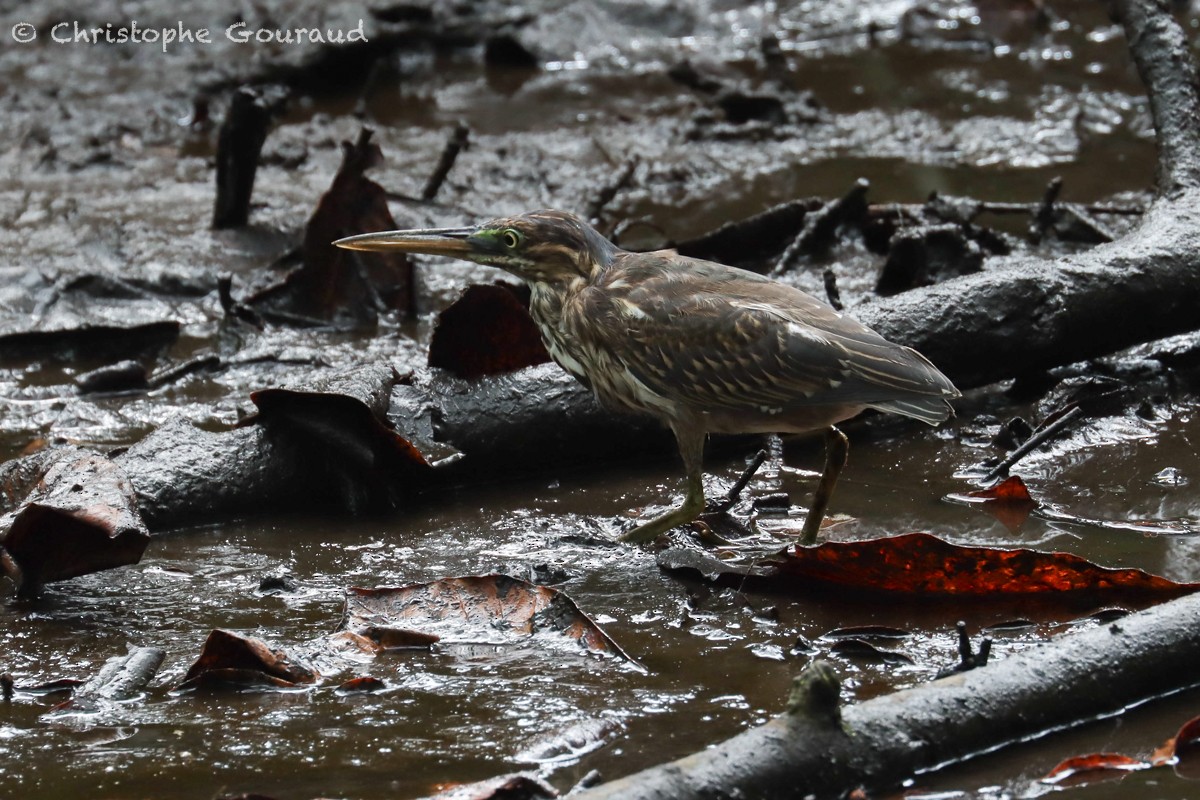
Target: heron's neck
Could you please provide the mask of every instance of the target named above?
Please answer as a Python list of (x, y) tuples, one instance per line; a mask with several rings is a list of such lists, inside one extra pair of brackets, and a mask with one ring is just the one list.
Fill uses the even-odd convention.
[(588, 280), (582, 276), (575, 276), (554, 282), (532, 281), (529, 284), (531, 290), (530, 305), (530, 315), (541, 330), (544, 336), (550, 336), (549, 330), (557, 332), (560, 328), (564, 306), (579, 294), (588, 284)]
[(567, 330), (567, 325), (564, 321), (564, 310), (567, 304), (587, 286), (586, 278), (578, 277), (565, 286), (560, 286), (541, 282), (531, 283), (530, 314), (539, 330), (543, 342), (554, 361), (586, 385), (591, 385), (584, 361), (578, 351), (578, 339)]

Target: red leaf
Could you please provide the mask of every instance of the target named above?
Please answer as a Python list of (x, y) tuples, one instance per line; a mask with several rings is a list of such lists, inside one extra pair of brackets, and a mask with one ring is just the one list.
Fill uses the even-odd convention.
[(1042, 552), (1023, 548), (1003, 549), (951, 544), (927, 533), (911, 533), (898, 536), (855, 542), (827, 542), (814, 547), (798, 546), (769, 560), (757, 560), (748, 564), (730, 564), (692, 548), (672, 548), (659, 553), (658, 562), (663, 570), (694, 572), (713, 582), (751, 590), (782, 591), (809, 590), (820, 584), (844, 589), (936, 597), (984, 598), (1000, 595), (1047, 595), (1091, 602), (1175, 597), (1200, 589), (1200, 583), (1177, 583), (1136, 569), (1114, 569), (1098, 566), (1074, 554)]
[(1011, 502), (1033, 502), (1025, 484), (1019, 476), (1013, 475), (996, 485), (987, 489), (967, 493), (967, 496), (989, 500), (997, 500)]
[(1174, 753), (1178, 758), (1195, 757), (1200, 751), (1200, 717), (1195, 717), (1184, 724), (1174, 737), (1175, 745)]
[(535, 324), (528, 314), (528, 297), (518, 297), (519, 290), (505, 284), (468, 286), (457, 300), (438, 315), (429, 346), (428, 366), (443, 368), (467, 379), (510, 371), (547, 362), (550, 358)]
[(1151, 760), (1155, 766), (1174, 764), (1177, 774), (1185, 778), (1200, 779), (1200, 717), (1195, 717), (1184, 724), (1175, 735), (1155, 751)]
[(1078, 785), (1122, 778), (1131, 771), (1143, 769), (1150, 767), (1148, 763), (1119, 754), (1109, 753), (1102, 753), (1068, 758), (1055, 767), (1042, 779), (1042, 783), (1068, 785)]
[(1007, 549), (953, 545), (932, 535), (917, 533), (859, 542), (826, 542), (815, 547), (799, 546), (775, 564), (781, 576), (898, 593), (932, 595), (979, 595), (1061, 593), (1067, 590), (1125, 594), (1182, 595), (1200, 588), (1200, 584), (1180, 584), (1137, 570), (1113, 570), (1069, 553), (1045, 553), (1024, 548)]
[(1019, 476), (1013, 475), (996, 485), (987, 489), (967, 493), (963, 495), (951, 495), (950, 499), (977, 505), (992, 515), (1010, 530), (1015, 532), (1022, 526), (1032, 511), (1038, 507), (1038, 503), (1032, 499), (1024, 482)]
[(814, 547), (798, 546), (779, 561), (771, 562), (779, 577), (790, 580), (819, 581), (842, 586), (908, 594), (973, 596), (981, 595), (1080, 592), (1144, 596), (1176, 596), (1197, 590), (1200, 584), (1182, 584), (1135, 569), (1113, 569), (1099, 566), (1073, 554), (1057, 552), (1049, 553), (1022, 548), (1008, 549), (955, 545), (923, 532), (858, 542), (827, 542)]

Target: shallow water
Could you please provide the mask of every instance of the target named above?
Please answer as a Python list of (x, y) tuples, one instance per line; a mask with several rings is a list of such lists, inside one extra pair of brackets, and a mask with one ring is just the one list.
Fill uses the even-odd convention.
[[(678, 467), (668, 458), (656, 463), (615, 462), (446, 491), (382, 519), (279, 515), (157, 535), (139, 565), (54, 585), (36, 602), (9, 601), (0, 608), (0, 667), (25, 686), (60, 677), (87, 677), (129, 644), (164, 647), (166, 665), (145, 696), (89, 715), (51, 715), (54, 698), (22, 693), (0, 710), (0, 782), (17, 796), (196, 797), (255, 791), (280, 797), (411, 797), (443, 784), (532, 768), (564, 790), (593, 768), (610, 778), (699, 749), (778, 713), (792, 678), (813, 657), (832, 661), (850, 702), (920, 683), (958, 660), (954, 624), (964, 619), (972, 632), (1018, 619), (1029, 625), (993, 629), (995, 657), (1094, 622), (1088, 609), (1063, 610), (1028, 601), (969, 606), (806, 595), (801, 599), (714, 590), (662, 574), (650, 552), (599, 543), (648, 509), (679, 498)], [(405, 142), (376, 178), (396, 191), (417, 191), (450, 123), (466, 118), (473, 141), (443, 192), (445, 200), (487, 215), (547, 204), (573, 207), (631, 151), (644, 158), (639, 180), (617, 197), (620, 216), (649, 215), (666, 239), (682, 239), (794, 196), (837, 196), (865, 175), (874, 201), (917, 202), (933, 190), (1003, 201), (1037, 201), (1049, 177), (1064, 176), (1067, 200), (1143, 199), (1154, 171), (1146, 108), (1118, 32), (1093, 3), (1053, 4), (1064, 23), (1040, 33), (1025, 23), (950, 14), (962, 29), (996, 37), (1000, 47), (926, 47), (899, 42), (894, 30), (909, 4), (879, 3), (861, 14), (802, 6), (777, 13), (795, 85), (812, 90), (825, 113), (769, 145), (707, 139), (685, 146), (678, 135), (696, 102), (656, 72), (660, 58), (703, 55), (706, 40), (667, 35), (639, 56), (600, 47), (501, 94), (468, 56), (432, 55), (418, 87), (383, 85), (366, 99), (385, 143)], [(542, 564), (565, 571), (562, 588), (646, 670), (608, 659), (487, 647), (387, 655), (359, 665), (338, 662), (316, 690), (205, 696), (173, 693), (212, 628), (227, 628), (262, 638), (274, 647), (300, 648), (337, 628), (347, 586), (386, 586), (497, 570), (524, 573)], [(1109, 566), (1139, 567), (1181, 581), (1200, 581), (1198, 541), (1030, 519), (1015, 532), (976, 508), (945, 502), (944, 496), (974, 488), (962, 475), (994, 452), (984, 412), (1002, 418), (1030, 410), (985, 392), (963, 400), (958, 421), (936, 431), (905, 424), (850, 427), (853, 448), (832, 509), (849, 519), (830, 533), (846, 539), (924, 529), (956, 542), (1072, 551)], [(248, 391), (370, 360), (419, 361), (428, 326), (428, 317), (372, 336), (277, 330), (253, 339), (234, 368), (149, 394), (80, 398), (69, 381), (97, 364), (26, 361), (0, 369), (0, 454), (13, 456), (35, 437), (59, 437), (105, 448), (127, 445), (176, 413), (212, 429), (231, 425), (249, 409)], [(1150, 420), (1127, 411), (1089, 421), (1017, 465), (1036, 497), (1092, 519), (1200, 519), (1200, 417), (1195, 392), (1182, 388), (1155, 404)], [(1064, 735), (1004, 751), (917, 782), (921, 788), (991, 797), (1037, 794), (1032, 781), (1066, 756), (1106, 749), (1143, 755), (1199, 710), (1194, 691)], [(160, 258), (176, 265), (179, 232), (208, 224), (204, 160), (169, 152), (154, 164), (182, 186), (167, 204), (122, 211), (119, 197), (82, 202), (83, 222), (124, 214), (136, 269)], [(771, 465), (751, 483), (751, 494), (784, 491), (803, 506), (821, 457), (816, 441), (789, 442), (783, 468)], [(706, 23), (720, 69), (751, 72), (758, 34), (747, 17), (710, 8)], [(329, 178), (330, 155), (316, 152), (294, 181), (264, 168), (262, 217), (277, 218)], [(194, 265), (254, 273), (270, 248), (261, 239), (195, 236)], [(605, 732), (587, 755), (539, 765), (519, 758), (538, 737), (599, 720)], [(829, 631), (859, 625), (889, 625), (908, 634), (879, 644), (911, 664), (836, 653)], [(167, 357), (179, 361), (213, 344), (219, 310), (212, 295), (180, 301), (190, 327)], [(1191, 797), (1195, 785), (1159, 770), (1076, 792), (1095, 798), (1126, 796), (1132, 783), (1157, 797)], [(829, 255), (851, 302), (868, 292), (880, 259), (851, 243)], [(271, 139), (286, 142), (329, 132), (324, 114), (348, 112), (346, 99), (316, 98)], [(34, 265), (62, 259), (62, 238), (48, 222), (42, 239), (0, 234), (0, 245)], [(422, 302), (435, 309), (483, 270), (424, 269)], [(736, 447), (709, 456), (712, 494), (737, 477), (748, 454)], [(465, 212), (397, 204), (397, 219), (456, 225)], [(383, 693), (342, 696), (333, 687), (357, 672), (385, 680)], [(257, 589), (264, 576), (294, 578), (297, 590), (268, 596)], [(62, 190), (46, 175), (28, 179), (35, 195)], [(872, 19), (885, 31), (875, 48), (863, 33)], [(1188, 480), (1168, 485), (1154, 478), (1168, 467)], [(792, 278), (808, 288), (819, 284), (819, 270)], [(527, 170), (539, 160), (548, 164), (532, 183)]]

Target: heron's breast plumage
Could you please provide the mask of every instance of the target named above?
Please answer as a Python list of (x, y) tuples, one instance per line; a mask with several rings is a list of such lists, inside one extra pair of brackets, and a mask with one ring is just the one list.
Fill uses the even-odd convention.
[(541, 284), (531, 284), (530, 313), (540, 332), (547, 350), (555, 362), (591, 389), (601, 403), (612, 410), (649, 414), (665, 418), (671, 416), (675, 406), (669, 399), (652, 390), (636, 377), (612, 350), (580, 330), (579, 308), (573, 313), (565, 307), (578, 301), (578, 291), (583, 287), (574, 287), (565, 294)]

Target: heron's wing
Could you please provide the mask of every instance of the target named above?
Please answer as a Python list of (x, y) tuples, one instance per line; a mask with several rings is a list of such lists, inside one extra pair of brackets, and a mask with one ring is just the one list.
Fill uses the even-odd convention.
[(701, 410), (774, 412), (811, 405), (851, 404), (873, 406), (936, 423), (950, 414), (944, 399), (958, 394), (946, 377), (915, 351), (892, 343), (857, 322), (797, 289), (731, 267), (664, 254), (642, 254), (635, 266), (628, 266), (581, 294), (577, 310), (587, 321), (575, 333), (591, 346), (606, 351), (652, 392)]

